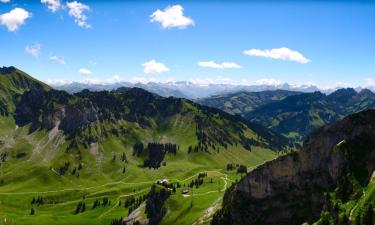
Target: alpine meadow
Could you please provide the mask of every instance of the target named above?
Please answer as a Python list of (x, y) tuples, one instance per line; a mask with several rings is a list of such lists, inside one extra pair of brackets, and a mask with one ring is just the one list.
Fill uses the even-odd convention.
[(198, 1), (44, 0), (0, 0), (0, 225), (262, 225), (375, 225), (375, 48), (374, 41), (375, 1), (259, 1)]

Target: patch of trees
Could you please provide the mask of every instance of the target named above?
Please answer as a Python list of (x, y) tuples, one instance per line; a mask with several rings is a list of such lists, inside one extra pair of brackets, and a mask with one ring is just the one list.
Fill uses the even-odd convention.
[(76, 207), (76, 209), (74, 213), (75, 214), (77, 214), (82, 213), (86, 211), (86, 206), (85, 202), (79, 202)]
[(198, 140), (198, 145), (193, 148), (194, 152), (201, 151), (205, 151), (207, 152), (209, 148), (215, 149), (215, 151), (219, 147), (223, 147), (227, 149), (229, 145), (235, 144), (235, 142), (231, 139), (231, 135), (228, 128), (224, 128), (214, 120), (222, 118), (212, 118), (217, 116), (211, 114), (207, 117), (199, 116), (195, 116), (196, 126), (196, 136)]
[(6, 152), (2, 152), (4, 153), (0, 153), (0, 163), (1, 163), (5, 162), (8, 155), (8, 153)]
[(121, 161), (127, 163), (128, 162), (127, 159), (125, 152), (123, 152), (121, 156)]
[(144, 146), (143, 143), (137, 143), (133, 145), (133, 156), (137, 156), (138, 157), (142, 155), (144, 150)]
[(146, 149), (143, 144), (144, 143), (138, 143), (133, 146), (133, 156), (137, 156), (138, 157), (143, 155), (147, 155), (148, 157), (144, 161), (144, 166), (150, 168), (154, 168), (154, 169), (158, 168), (163, 164), (161, 164), (164, 159), (166, 153), (176, 154), (179, 148), (180, 147), (175, 144), (169, 143), (162, 144), (164, 143), (159, 143), (153, 142), (155, 143), (148, 143)]
[(204, 178), (207, 177), (207, 173), (206, 172), (202, 172), (198, 174), (198, 177), (190, 182), (189, 187), (192, 188), (195, 186), (197, 188), (199, 188), (199, 186), (203, 185), (204, 182)]
[(165, 202), (169, 197), (171, 193), (165, 188), (159, 188), (155, 185), (153, 185), (148, 195), (147, 195), (145, 211), (149, 220), (149, 224), (151, 225), (155, 225), (159, 224), (159, 223), (165, 215), (167, 211), (166, 207), (164, 205)]
[(228, 171), (232, 171), (236, 169), (237, 169), (237, 173), (247, 173), (247, 168), (246, 166), (237, 164), (230, 163), (226, 165), (226, 170)]
[(243, 165), (239, 165), (237, 169), (237, 173), (247, 173), (247, 167)]
[(235, 165), (231, 163), (230, 163), (226, 165), (226, 169), (227, 171), (231, 171), (235, 169)]
[(199, 178), (192, 180), (189, 185), (190, 188), (193, 188), (195, 186), (197, 188), (199, 188), (199, 186), (203, 185), (204, 181), (203, 178)]
[(67, 163), (63, 163), (65, 164), (57, 169), (58, 174), (62, 176), (69, 170), (70, 164), (69, 162), (65, 162)]
[(128, 208), (128, 215), (129, 215), (136, 209), (146, 200), (147, 196), (148, 195), (142, 195), (137, 198), (136, 198), (133, 196), (132, 196), (128, 198), (124, 201), (124, 207), (127, 208)]
[(109, 206), (111, 203), (108, 197), (103, 197), (102, 201), (101, 201), (97, 199), (93, 202), (92, 210), (93, 209), (94, 209), (101, 206), (104, 207)]
[(79, 177), (79, 172), (82, 168), (82, 163), (80, 163), (77, 168), (76, 165), (72, 170), (71, 174), (74, 176)]
[(39, 206), (44, 204), (44, 200), (43, 197), (38, 196), (36, 199), (34, 196), (31, 202), (31, 205), (35, 205)]
[(16, 159), (19, 159), (24, 157), (27, 156), (27, 152), (18, 152), (16, 155)]

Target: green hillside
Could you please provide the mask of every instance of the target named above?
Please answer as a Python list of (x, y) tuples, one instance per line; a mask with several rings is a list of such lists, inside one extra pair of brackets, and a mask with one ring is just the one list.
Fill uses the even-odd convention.
[[(93, 92), (85, 91), (72, 95), (59, 91), (52, 90), (45, 85), (16, 70), (5, 68), (0, 77), (10, 80), (22, 80), (22, 85), (16, 83), (2, 86), (2, 94), (7, 111), (0, 118), (0, 224), (115, 224), (123, 220), (140, 221), (157, 220), (161, 214), (160, 224), (180, 224), (206, 224), (215, 212), (227, 187), (240, 178), (242, 173), (276, 157), (280, 151), (290, 149), (287, 139), (265, 128), (229, 114), (182, 99), (161, 97), (137, 88), (107, 92)], [(153, 203), (164, 189), (169, 193), (163, 201), (163, 213), (153, 213), (152, 208)], [(159, 179), (167, 179), (169, 184), (158, 185), (159, 191), (150, 192), (152, 185)]]
[(45, 84), (33, 78), (22, 71), (17, 69), (14, 67), (2, 67), (0, 70), (0, 115), (8, 115), (15, 110), (15, 102), (16, 98), (20, 96), (24, 92), (28, 90), (36, 89), (40, 89), (49, 90), (50, 88)]

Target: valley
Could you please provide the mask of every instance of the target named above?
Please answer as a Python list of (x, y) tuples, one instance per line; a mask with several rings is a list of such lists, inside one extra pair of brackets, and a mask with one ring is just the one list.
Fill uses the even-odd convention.
[[(10, 68), (0, 75), (3, 80), (7, 80), (10, 85), (2, 87), (3, 93), (13, 90), (21, 95), (17, 98), (5, 98), (9, 107), (0, 118), (0, 152), (1, 156), (0, 187), (0, 216), (2, 224), (110, 224), (129, 215), (136, 221), (148, 221), (144, 210), (145, 197), (156, 182), (161, 179), (167, 179), (170, 186), (169, 191), (174, 190), (165, 202), (166, 212), (160, 224), (191, 224), (198, 221), (206, 225), (210, 220), (228, 186), (243, 176), (244, 171), (239, 172), (239, 166), (251, 170), (281, 154), (280, 150), (289, 151), (290, 147), (286, 139), (260, 126), (236, 119), (228, 114), (209, 108), (202, 107), (188, 101), (170, 98), (162, 98), (139, 89), (131, 89), (124, 92), (84, 92), (72, 95), (52, 90), (47, 86), (31, 79), (23, 72), (15, 68)], [(159, 153), (157, 149), (151, 151), (150, 143), (177, 144), (173, 153)], [(147, 160), (157, 160), (158, 154), (162, 157), (154, 169), (145, 166)], [(20, 86), (15, 74), (19, 79), (28, 81), (26, 86)], [(135, 145), (143, 142), (142, 151), (138, 154)], [(144, 200), (131, 204), (124, 204), (134, 198)], [(131, 100), (142, 97), (145, 101), (139, 102)], [(148, 111), (144, 108), (157, 108), (157, 111)], [(234, 165), (228, 170), (228, 164)], [(207, 176), (199, 178), (202, 173)]]

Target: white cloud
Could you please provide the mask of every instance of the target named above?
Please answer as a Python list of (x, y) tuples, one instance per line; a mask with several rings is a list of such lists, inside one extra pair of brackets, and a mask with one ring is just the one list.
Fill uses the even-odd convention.
[(142, 65), (144, 69), (144, 73), (149, 74), (154, 74), (163, 73), (169, 71), (169, 68), (168, 68), (163, 64), (154, 60), (150, 60), (142, 64)]
[(146, 84), (150, 82), (155, 82), (157, 81), (156, 78), (145, 77), (135, 76), (137, 77), (133, 77), (132, 80), (135, 83), (139, 83)]
[(10, 32), (12, 32), (16, 31), (24, 24), (26, 20), (32, 16), (32, 14), (21, 8), (16, 8), (7, 13), (0, 15), (0, 24), (5, 25)]
[(84, 68), (81, 68), (79, 71), (80, 74), (83, 75), (88, 75), (92, 74), (92, 71), (89, 70)]
[(304, 64), (308, 63), (311, 61), (309, 59), (305, 58), (302, 54), (297, 51), (294, 51), (288, 48), (284, 47), (280, 48), (275, 48), (270, 50), (268, 49), (263, 50), (259, 49), (251, 49), (244, 51), (244, 54), (251, 56), (262, 57), (280, 60), (286, 60), (298, 62)]
[(71, 84), (74, 82), (70, 80), (57, 79), (53, 80), (50, 79), (43, 81), (49, 85), (54, 86), (61, 86)]
[(190, 25), (195, 25), (194, 21), (190, 18), (184, 16), (184, 8), (180, 5), (176, 5), (172, 6), (169, 6), (163, 10), (157, 9), (151, 16), (150, 14), (151, 20), (149, 21), (154, 22), (159, 22), (162, 26), (164, 28), (178, 28), (182, 29), (185, 28)]
[(373, 78), (364, 78), (365, 84), (364, 86), (367, 87), (375, 87), (375, 79)]
[(197, 63), (199, 64), (198, 65), (202, 67), (208, 68), (221, 69), (238, 69), (242, 68), (241, 66), (233, 62), (230, 62), (216, 63), (212, 61), (201, 61)]
[(281, 85), (283, 83), (279, 80), (267, 78), (263, 78), (263, 79), (256, 80), (255, 83), (256, 85), (260, 85), (275, 86)]
[(51, 12), (55, 12), (60, 9), (62, 5), (61, 6), (61, 1), (59, 0), (41, 0), (41, 3), (46, 4), (48, 8)]
[(35, 58), (39, 57), (40, 53), (42, 47), (41, 44), (37, 44), (39, 43), (29, 46), (26, 46), (25, 48), (25, 52), (35, 57)]
[(76, 21), (77, 25), (83, 28), (90, 28), (91, 26), (91, 25), (87, 23), (87, 16), (85, 15), (85, 11), (89, 11), (91, 10), (89, 6), (79, 2), (75, 1), (71, 2), (67, 2), (66, 4), (69, 10), (69, 15), (75, 18), (75, 23)]
[(7, 3), (11, 1), (9, 0), (0, 0), (0, 2), (5, 3)]
[(54, 55), (55, 56), (51, 56), (50, 59), (50, 60), (55, 61), (61, 64), (65, 65), (66, 63), (63, 57), (58, 56)]
[(62, 86), (71, 84), (75, 82), (83, 84), (92, 85), (96, 85), (101, 84), (99, 85), (112, 84), (117, 83), (123, 81), (118, 75), (115, 75), (110, 78), (105, 79), (101, 79), (89, 78), (87, 77), (83, 79), (78, 81), (66, 80), (58, 79), (52, 80), (50, 79), (45, 81), (48, 85), (55, 86)]
[(196, 85), (203, 86), (208, 86), (214, 84), (226, 84), (230, 85), (236, 83), (230, 78), (225, 77), (221, 76), (219, 76), (215, 78), (200, 78), (190, 79), (189, 81), (194, 84)]

